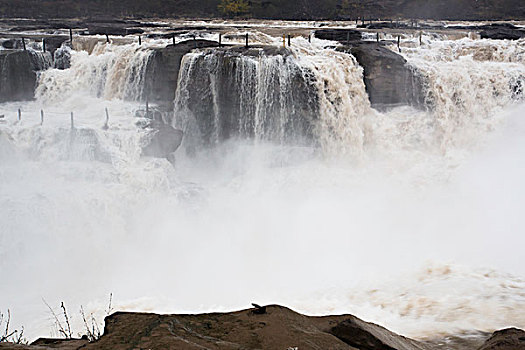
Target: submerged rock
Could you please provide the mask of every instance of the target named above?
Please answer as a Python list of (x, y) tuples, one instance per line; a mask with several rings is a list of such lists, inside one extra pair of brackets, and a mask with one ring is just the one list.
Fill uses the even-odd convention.
[(147, 144), (143, 148), (142, 155), (147, 156), (161, 158), (169, 158), (173, 152), (175, 152), (179, 147), (183, 138), (183, 131), (176, 129), (169, 125), (161, 123), (155, 123), (155, 128)]

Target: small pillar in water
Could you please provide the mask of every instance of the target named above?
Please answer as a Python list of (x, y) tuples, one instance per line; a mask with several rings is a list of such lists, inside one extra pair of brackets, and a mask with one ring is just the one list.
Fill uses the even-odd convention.
[(41, 124), (39, 125), (43, 125), (44, 121), (44, 111), (42, 110), (40, 111), (41, 117)]

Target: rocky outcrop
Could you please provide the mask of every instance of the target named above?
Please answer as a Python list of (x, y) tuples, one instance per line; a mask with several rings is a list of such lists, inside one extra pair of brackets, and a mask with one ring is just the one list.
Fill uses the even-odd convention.
[(511, 24), (505, 23), (500, 24), (495, 24), (484, 26), (482, 31), (480, 33), (481, 38), (484, 39), (513, 40), (517, 40), (525, 37), (525, 30), (519, 28)]
[(143, 148), (142, 155), (147, 156), (161, 158), (169, 158), (179, 147), (183, 138), (183, 132), (167, 124), (158, 122), (153, 126), (153, 130), (148, 142)]
[(26, 51), (17, 51), (5, 50), (0, 52), (0, 102), (10, 101), (29, 100), (34, 99), (34, 91), (37, 79), (37, 71), (49, 68), (50, 64), (50, 58), (44, 54), (28, 50)]
[(509, 328), (494, 332), (490, 337), (478, 350), (525, 350), (525, 331), (515, 328)]
[(315, 31), (315, 37), (320, 39), (327, 40), (338, 41), (342, 43), (360, 41), (362, 37), (361, 31), (350, 29), (322, 29)]
[[(29, 345), (17, 345), (9, 343), (0, 343), (0, 349), (27, 350), (62, 349), (66, 350), (87, 349), (109, 349), (113, 350), (136, 349), (175, 349), (179, 350), (216, 349), (281, 349), (386, 350), (429, 350), (443, 348), (436, 344), (423, 343), (394, 333), (378, 325), (364, 321), (351, 315), (313, 317), (300, 314), (282, 306), (277, 305), (259, 306), (254, 304), (255, 308), (235, 312), (223, 313), (168, 315), (143, 313), (117, 312), (105, 318), (104, 334), (99, 340), (90, 343), (85, 339), (40, 339)], [(514, 328), (494, 332), (479, 350), (518, 350), (525, 349), (525, 331)], [(456, 349), (452, 345), (446, 349)]]
[[(367, 323), (350, 315), (321, 317), (311, 317), (300, 314), (282, 306), (272, 305), (266, 307), (263, 313), (258, 308), (228, 313), (219, 313), (196, 315), (164, 315), (129, 313), (116, 313), (106, 318), (104, 336), (98, 341), (87, 345), (85, 349), (127, 349), (131, 348), (170, 349), (299, 349), (329, 349), (420, 350), (426, 349), (425, 345), (398, 335), (372, 323)], [(350, 328), (345, 324), (353, 324)]]
[(217, 42), (205, 40), (189, 40), (173, 45), (168, 45), (167, 47), (156, 50), (150, 60), (146, 69), (144, 95), (144, 99), (154, 102), (172, 102), (175, 97), (175, 93), (181, 62), (184, 55), (196, 48), (219, 46)]
[(364, 81), (369, 97), (371, 103), (374, 108), (383, 109), (399, 105), (410, 105), (421, 108), (424, 104), (423, 83), (423, 77), (407, 64), (406, 60), (400, 55), (390, 50), (379, 43), (371, 42), (360, 42), (352, 44), (351, 48), (344, 48), (343, 50), (350, 51), (364, 70)]

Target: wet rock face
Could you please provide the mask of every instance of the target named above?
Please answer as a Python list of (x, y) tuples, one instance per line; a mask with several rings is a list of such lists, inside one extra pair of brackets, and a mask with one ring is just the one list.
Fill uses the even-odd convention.
[(500, 330), (493, 333), (492, 336), (477, 350), (525, 350), (525, 331), (515, 328), (507, 328), (509, 329)]
[(180, 147), (183, 137), (183, 132), (168, 125), (163, 123), (158, 122), (153, 124), (154, 130), (148, 143), (143, 149), (142, 155), (147, 156), (161, 158), (167, 158)]
[(403, 57), (379, 44), (371, 42), (361, 42), (353, 45), (350, 50), (364, 70), (364, 81), (372, 107), (379, 109), (385, 109), (392, 106), (401, 105), (410, 105), (421, 108), (424, 104), (423, 83), (423, 77), (418, 74), (414, 69), (408, 66), (406, 61)]
[(205, 40), (190, 40), (173, 45), (169, 45), (164, 48), (156, 50), (150, 60), (146, 69), (145, 86), (143, 98), (153, 102), (167, 102), (172, 103), (175, 97), (175, 92), (177, 84), (181, 62), (184, 55), (196, 48), (219, 46), (217, 42)]
[(43, 54), (30, 51), (6, 51), (0, 51), (0, 102), (10, 101), (29, 100), (34, 99), (34, 90), (36, 86), (37, 76), (37, 71), (49, 68), (50, 64), (50, 57), (47, 57)]
[(179, 93), (175, 101), (175, 116), (177, 124), (184, 128), (187, 142), (195, 142), (195, 147), (202, 145), (212, 145), (234, 137), (274, 141), (278, 143), (299, 144), (307, 143), (313, 139), (314, 126), (318, 116), (319, 105), (314, 74), (300, 67), (286, 49), (272, 47), (232, 48), (208, 49), (204, 52), (186, 56), (179, 83)]

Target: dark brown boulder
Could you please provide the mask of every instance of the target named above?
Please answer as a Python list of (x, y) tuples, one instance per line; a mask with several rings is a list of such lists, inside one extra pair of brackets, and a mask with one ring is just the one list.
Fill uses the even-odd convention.
[(494, 332), (491, 336), (478, 350), (525, 350), (525, 331), (515, 328), (509, 328)]

